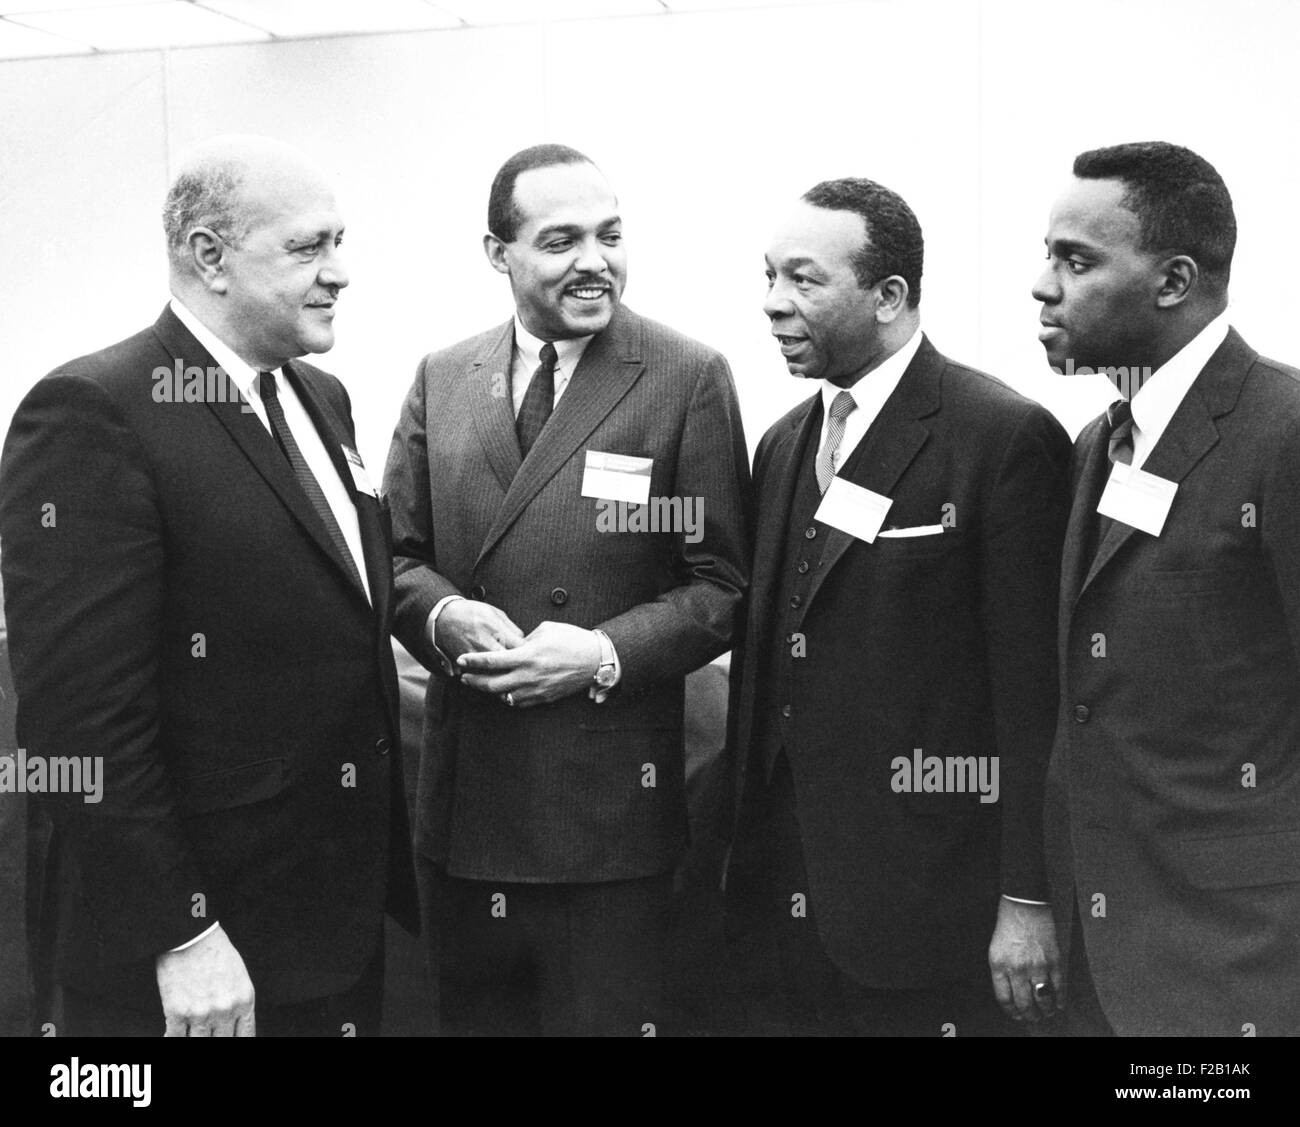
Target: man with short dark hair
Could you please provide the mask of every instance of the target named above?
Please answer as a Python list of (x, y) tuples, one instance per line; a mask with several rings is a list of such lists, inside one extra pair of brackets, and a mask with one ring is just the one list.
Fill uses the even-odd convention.
[(1048, 786), (1049, 862), (1061, 945), (1068, 953), (1071, 1027), (1082, 1034), (1300, 1034), (1300, 484), (1300, 371), (1260, 357), (1227, 323), (1227, 287), (1236, 234), (1232, 202), (1222, 178), (1205, 159), (1178, 145), (1147, 141), (1081, 153), (1048, 221), (1046, 268), (1032, 291), (1042, 305), (1040, 338), (1054, 369), (1106, 371), (1123, 396), (1076, 441), (1072, 472), (1074, 497), (1062, 571), (1060, 650), (1063, 694)]
[(748, 1033), (997, 1036), (1053, 1013), (1058, 966), (1041, 849), (1042, 784), (1056, 711), (1055, 606), (1066, 509), (1067, 436), (1047, 412), (998, 381), (941, 356), (919, 329), (923, 242), (919, 222), (899, 195), (868, 179), (844, 179), (814, 186), (780, 225), (768, 251), (766, 313), (792, 376), (818, 381), (818, 393), (773, 425), (759, 445), (753, 474), (759, 506), (754, 574), (744, 642), (733, 655), (732, 727), (739, 778), (739, 813), (727, 884), (728, 934)]
[(606, 178), (584, 155), (562, 145), (524, 149), (506, 162), (492, 184), (484, 248), (490, 265), (509, 279), (516, 309), (512, 321), (423, 359), (397, 426), (384, 480), (394, 515), (399, 639), (435, 673), (429, 684), (416, 839), (425, 912), (440, 985), (443, 1033), (645, 1035), (661, 1026), (661, 963), (674, 867), (685, 849), (683, 677), (729, 648), (749, 570), (743, 509), (749, 484), (746, 448), (730, 371), (721, 355), (621, 305), (627, 265), (617, 202)]
[(378, 1034), (385, 910), (413, 928), (417, 921), (398, 739), (397, 690), (390, 636), (392, 573), (383, 513), (355, 447), (348, 395), (337, 379), (297, 359), (332, 348), (334, 307), (348, 279), (339, 248), (344, 228), (328, 183), (300, 151), (263, 138), (226, 137), (201, 144), (184, 159), (169, 190), (164, 214), (172, 299), (153, 326), (103, 351), (67, 363), (36, 384), (15, 413), (0, 467), (0, 530), (20, 742), (30, 761), (83, 760), (101, 779), (100, 794), (39, 794), (55, 822), (43, 919), (63, 1000), (58, 1035), (222, 1036)]

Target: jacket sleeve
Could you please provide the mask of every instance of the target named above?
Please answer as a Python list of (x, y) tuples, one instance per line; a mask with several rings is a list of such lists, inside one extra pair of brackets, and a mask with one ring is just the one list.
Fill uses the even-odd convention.
[(69, 756), (98, 765), (99, 793), (59, 793), (42, 797), (79, 871), (80, 906), (91, 918), (106, 961), (130, 962), (154, 956), (195, 937), (217, 917), (212, 904), (205, 919), (192, 915), (193, 897), (206, 892), (176, 809), (165, 758), (160, 745), (160, 648), (164, 571), (164, 523), (146, 456), (135, 435), (98, 382), (83, 375), (56, 374), (41, 381), (20, 405), (9, 431), (0, 468), (0, 532), (14, 679), (19, 699), (19, 741), (29, 757), (40, 756), (48, 766)]

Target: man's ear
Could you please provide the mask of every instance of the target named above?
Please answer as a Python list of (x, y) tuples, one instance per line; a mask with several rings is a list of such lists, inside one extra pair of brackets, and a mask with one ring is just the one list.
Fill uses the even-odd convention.
[(504, 274), (509, 274), (510, 270), (507, 258), (507, 244), (493, 234), (489, 233), (483, 236), (483, 245), (486, 256), (493, 269)]
[(210, 228), (199, 226), (189, 231), (186, 238), (185, 255), (188, 263), (205, 287), (216, 293), (225, 293), (229, 287), (224, 258), (226, 246), (221, 236)]
[(880, 293), (880, 301), (876, 308), (875, 315), (878, 322), (882, 324), (889, 324), (901, 314), (906, 307), (909, 291), (908, 283), (900, 276), (892, 275), (877, 283)]
[(1187, 255), (1179, 255), (1171, 258), (1162, 264), (1162, 281), (1157, 297), (1157, 307), (1162, 308), (1171, 308), (1180, 304), (1187, 299), (1197, 285), (1199, 278), (1199, 269), (1195, 261)]

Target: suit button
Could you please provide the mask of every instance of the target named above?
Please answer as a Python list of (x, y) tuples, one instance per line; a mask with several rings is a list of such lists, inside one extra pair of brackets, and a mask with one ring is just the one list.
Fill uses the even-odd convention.
[(379, 738), (375, 744), (375, 750), (380, 755), (387, 755), (390, 749), (390, 744), (387, 738)]
[(798, 609), (801, 605), (801, 596), (795, 595), (790, 598), (790, 604), (791, 608)]
[(1080, 704), (1075, 706), (1072, 711), (1073, 718), (1076, 723), (1082, 724), (1087, 723), (1090, 717), (1090, 709), (1085, 705)]
[(814, 539), (817, 534), (817, 530), (815, 526), (810, 526), (805, 529), (804, 535), (808, 539)]
[(796, 569), (798, 574), (805, 574), (810, 570), (810, 565), (808, 561), (800, 561), (798, 564)]
[(782, 705), (781, 712), (782, 717), (787, 719), (791, 716), (792, 710), (790, 704)]
[(554, 606), (562, 606), (566, 604), (569, 598), (567, 590), (561, 587), (555, 587), (550, 593), (550, 600)]
[(482, 600), (485, 596), (486, 592), (484, 587), (481, 585), (475, 585), (470, 588), (469, 595), (472, 600)]

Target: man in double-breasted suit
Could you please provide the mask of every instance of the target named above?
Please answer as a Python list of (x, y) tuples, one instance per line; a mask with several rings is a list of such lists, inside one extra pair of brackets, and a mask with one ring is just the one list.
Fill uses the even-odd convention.
[[(300, 152), (261, 138), (223, 138), (198, 147), (177, 172), (164, 207), (173, 297), (154, 325), (109, 348), (63, 365), (34, 386), (13, 418), (0, 467), (0, 529), (20, 746), (46, 773), (39, 794), (55, 821), (43, 922), (63, 995), (61, 1034), (221, 1035), (378, 1033), (384, 908), (414, 928), (417, 916), (400, 766), (396, 683), (389, 631), (392, 597), (390, 547), (377, 497), (357, 456), (347, 393), (336, 379), (296, 358), (332, 347), (334, 306), (348, 279), (338, 249), (343, 227), (329, 187)], [(48, 793), (59, 760), (61, 793)]]
[(1300, 402), (1300, 372), (1259, 356), (1227, 322), (1228, 281), (1236, 234), (1231, 197), (1218, 172), (1197, 153), (1153, 141), (1083, 152), (1048, 221), (1048, 265), (1035, 287), (1046, 353), (1056, 369), (1106, 371), (1124, 397), (1080, 433), (1073, 458), (1074, 499), (1064, 559), (1060, 612), (1061, 709), (1048, 786), (1049, 859), (1061, 942), (1069, 951), (1069, 1013), (1076, 1033), (1237, 1035), (1300, 1034)]
[(384, 479), (394, 516), (399, 639), (431, 669), (416, 837), (424, 901), (441, 988), (440, 1017), (444, 1033), (643, 1034), (660, 1022), (660, 963), (673, 867), (685, 848), (683, 678), (729, 647), (748, 572), (743, 513), (748, 480), (746, 450), (731, 375), (721, 355), (620, 305), (627, 266), (616, 199), (603, 175), (580, 152), (548, 144), (523, 151), (506, 162), (492, 184), (485, 249), (492, 266), (509, 277), (517, 310), (513, 321), (423, 359), (399, 421)]
[(869, 180), (847, 179), (814, 186), (779, 227), (768, 254), (766, 313), (792, 375), (818, 381), (818, 393), (775, 423), (758, 446), (754, 474), (759, 507), (752, 592), (743, 644), (733, 656), (732, 726), (740, 811), (727, 880), (728, 931), (746, 1030), (759, 1033), (961, 1036), (1015, 1030), (1002, 1012), (1033, 1020), (1051, 1012), (1056, 963), (1041, 846), (1041, 793), (1055, 710), (1054, 609), (1066, 508), (1067, 436), (1049, 414), (996, 380), (943, 357), (920, 331), (921, 231), (914, 214), (897, 194)]

